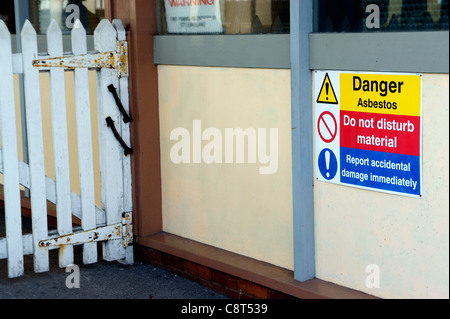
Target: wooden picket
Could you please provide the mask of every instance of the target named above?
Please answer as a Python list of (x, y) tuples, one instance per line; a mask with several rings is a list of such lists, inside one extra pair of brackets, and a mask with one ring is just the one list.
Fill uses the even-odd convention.
[[(50, 68), (50, 75), (51, 112), (52, 120), (52, 125), (56, 190), (57, 227), (59, 235), (69, 235), (72, 231), (71, 201), (69, 157), (66, 106), (65, 85), (64, 69), (60, 68)], [(47, 41), (48, 51), (50, 58), (54, 58), (63, 56), (63, 49), (62, 32), (55, 20), (52, 20), (47, 31)], [(60, 267), (66, 267), (73, 263), (73, 247), (69, 246), (59, 252), (59, 261)]]
[(18, 159), (15, 112), (13, 107), (15, 102), (14, 97), (11, 46), (11, 36), (4, 22), (0, 20), (0, 125), (1, 133), (4, 186), (5, 211), (6, 241), (6, 251), (8, 255), (8, 273), (10, 277), (17, 277), (23, 275), (23, 250), (21, 228), (21, 212)]
[[(123, 189), (122, 166), (122, 150), (107, 126), (105, 120), (109, 115), (116, 124), (120, 124), (120, 113), (112, 96), (107, 87), (111, 84), (117, 87), (118, 83), (117, 71), (105, 68), (97, 72), (97, 82), (99, 133), (99, 137), (101, 140), (99, 144), (100, 166), (104, 169), (101, 171), (102, 177), (101, 183), (102, 193), (102, 205), (105, 209), (106, 215), (106, 221), (108, 225), (114, 224), (120, 222), (121, 216), (123, 209)], [(103, 19), (94, 32), (94, 44), (97, 51), (101, 53), (115, 51), (117, 47), (116, 35), (116, 31), (109, 21)], [(124, 252), (121, 248), (121, 243), (117, 241), (104, 242), (103, 255), (106, 260), (115, 260), (124, 258)]]
[[(132, 211), (132, 187), (131, 164), (131, 160), (129, 156), (123, 157), (123, 199), (124, 197), (123, 205), (124, 205), (123, 209), (125, 212)], [(130, 115), (129, 102), (128, 81), (128, 77), (119, 77), (119, 89), (122, 100), (122, 104), (126, 112)], [(117, 31), (117, 40), (121, 42), (125, 47), (127, 46), (126, 37), (126, 31), (121, 21), (121, 20), (116, 19), (112, 21), (114, 26)], [(121, 127), (121, 134), (123, 139), (126, 144), (131, 145), (130, 122), (124, 123), (124, 121), (120, 121)], [(130, 263), (134, 259), (132, 247), (126, 247), (125, 263)], [(128, 70), (128, 64), (126, 67)]]
[[(88, 264), (97, 262), (97, 241), (105, 241), (103, 248), (103, 258), (110, 261), (115, 260), (128, 264), (133, 262), (131, 215), (132, 210), (130, 157), (123, 149), (123, 143), (130, 145), (130, 123), (123, 123), (123, 115), (117, 108), (115, 98), (108, 89), (111, 84), (116, 88), (124, 109), (129, 113), (127, 72), (126, 45), (126, 33), (120, 20), (114, 20), (112, 25), (108, 20), (102, 20), (94, 33), (95, 52), (87, 52), (86, 31), (78, 20), (71, 31), (72, 54), (64, 54), (62, 43), (62, 32), (56, 22), (52, 21), (47, 31), (48, 53), (39, 54), (37, 48), (37, 35), (30, 22), (26, 20), (21, 33), (22, 53), (12, 54), (10, 34), (5, 24), (0, 19), (0, 126), (1, 132), (0, 171), (3, 175), (6, 238), (0, 238), (0, 259), (8, 259), (8, 277), (18, 277), (24, 274), (24, 255), (34, 255), (34, 272), (44, 272), (49, 270), (49, 250), (59, 249), (59, 267), (66, 267), (74, 262), (73, 245), (83, 244), (83, 263)], [(80, 184), (80, 195), (71, 192), (64, 70), (73, 70), (74, 80), (78, 157)], [(44, 146), (39, 77), (39, 71), (48, 71), (50, 75), (51, 114), (55, 175), (55, 181), (45, 175)], [(97, 69), (97, 85), (101, 189), (102, 207), (96, 207), (95, 202), (93, 143), (91, 131), (91, 115), (88, 69)], [(13, 77), (15, 73), (24, 75), (25, 98), (29, 164), (18, 161)], [(32, 234), (22, 234), (20, 184), (30, 190)], [(47, 222), (48, 201), (56, 205), (57, 231), (49, 231)], [(81, 219), (81, 227), (72, 227), (72, 216)], [(117, 130), (113, 135), (110, 122), (105, 121), (109, 117)], [(110, 57), (119, 54), (120, 62), (115, 63)], [(117, 133), (123, 138), (119, 143)], [(102, 64), (102, 58), (108, 62)]]
[(44, 146), (42, 128), (41, 102), (39, 76), (39, 70), (33, 67), (32, 63), (38, 54), (36, 33), (30, 22), (26, 21), (21, 33), (23, 65), (24, 81), (24, 86), (28, 88), (24, 93), (27, 109), (26, 114), (28, 147), (30, 180), (30, 188), (34, 190), (30, 194), (31, 198), (32, 222), (34, 257), (34, 270), (37, 272), (49, 271), (49, 260), (48, 249), (45, 247), (39, 247), (38, 242), (48, 237), (47, 222), (47, 211), (45, 175), (44, 152), (42, 151)]
[[(94, 181), (92, 144), (90, 109), (88, 68), (78, 68), (74, 70), (75, 94), (76, 116), (78, 147), (79, 173), (80, 182), (81, 196), (82, 227), (85, 230), (95, 229), (96, 225), (95, 212), (95, 204)], [(78, 19), (72, 30), (72, 51), (74, 55), (80, 55), (87, 54), (86, 31)], [(88, 243), (83, 245), (83, 259), (85, 264), (95, 263), (97, 260), (97, 245), (94, 243)]]

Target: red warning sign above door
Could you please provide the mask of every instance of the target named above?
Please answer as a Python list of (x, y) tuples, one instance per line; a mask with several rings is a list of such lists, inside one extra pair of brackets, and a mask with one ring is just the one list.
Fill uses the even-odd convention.
[(339, 104), (333, 87), (329, 76), (327, 72), (324, 81), (317, 100), (317, 103), (334, 104)]

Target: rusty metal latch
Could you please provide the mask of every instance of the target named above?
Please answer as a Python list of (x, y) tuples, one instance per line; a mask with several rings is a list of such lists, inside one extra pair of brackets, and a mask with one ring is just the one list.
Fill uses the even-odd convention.
[(89, 53), (82, 55), (71, 55), (60, 57), (35, 59), (33, 62), (33, 66), (42, 70), (50, 70), (50, 68), (59, 67), (66, 69), (86, 68), (93, 69), (109, 68), (116, 69), (118, 73), (118, 77), (128, 77), (128, 56), (127, 41), (117, 41), (117, 48), (115, 52), (98, 53)]
[(123, 117), (123, 121), (124, 123), (128, 123), (132, 121), (132, 120), (131, 116), (127, 113), (121, 101), (116, 89), (113, 84), (111, 84), (107, 87), (110, 92), (111, 92), (113, 96), (117, 106)]
[(125, 156), (129, 155), (133, 153), (133, 149), (130, 147), (128, 147), (120, 135), (115, 126), (114, 121), (111, 117), (107, 117), (105, 120), (107, 125), (111, 130), (114, 136), (124, 150), (124, 154)]
[(122, 214), (122, 222), (97, 228), (92, 230), (75, 232), (72, 234), (60, 236), (56, 235), (52, 236), (48, 239), (39, 242), (39, 247), (55, 247), (67, 245), (76, 245), (93, 242), (122, 239), (123, 243), (123, 247), (127, 247), (131, 245), (133, 240), (132, 217), (132, 212), (126, 212)]

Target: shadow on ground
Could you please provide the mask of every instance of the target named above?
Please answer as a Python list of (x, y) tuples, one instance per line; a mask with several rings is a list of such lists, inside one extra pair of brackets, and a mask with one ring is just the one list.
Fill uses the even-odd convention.
[[(74, 263), (79, 266), (80, 276), (80, 288), (68, 288), (65, 280), (71, 281), (72, 271), (58, 267), (58, 250), (50, 250), (50, 272), (36, 274), (33, 270), (33, 255), (24, 256), (25, 275), (21, 277), (12, 279), (8, 278), (7, 265), (7, 259), (0, 260), (0, 299), (227, 299), (225, 296), (208, 289), (194, 282), (170, 272), (138, 261), (131, 265), (123, 265), (117, 262), (107, 262), (102, 260), (100, 248), (99, 251), (98, 263), (90, 265), (83, 265), (82, 258), (82, 246), (75, 246)], [(0, 238), (4, 237), (4, 213), (0, 209)], [(28, 221), (24, 220), (23, 225), (26, 229)]]

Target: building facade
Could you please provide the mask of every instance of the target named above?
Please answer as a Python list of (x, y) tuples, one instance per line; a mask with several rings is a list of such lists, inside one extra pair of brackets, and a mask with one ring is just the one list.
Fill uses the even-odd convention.
[[(250, 296), (269, 298), (281, 295), (303, 298), (448, 298), (449, 204), (449, 134), (448, 1), (386, 1), (190, 0), (104, 0), (104, 16), (109, 19), (121, 19), (127, 29), (129, 46), (133, 154), (132, 159), (136, 248), (142, 258), (185, 275), (233, 297)], [(365, 158), (376, 163), (409, 163), (403, 187), (393, 188), (400, 178), (389, 177), (389, 187), (345, 181), (344, 167), (355, 167), (355, 174), (372, 176), (380, 172), (367, 164), (367, 170), (357, 171), (356, 159), (362, 168)], [(401, 151), (380, 150), (379, 145), (349, 148), (351, 135), (372, 134), (374, 145), (378, 134), (388, 142), (387, 128), (375, 127), (378, 121), (404, 123), (405, 134), (391, 128), (398, 143), (406, 143)], [(345, 115), (357, 117), (355, 123), (373, 122), (373, 131), (346, 128)], [(347, 96), (359, 97), (369, 103), (369, 107), (355, 104), (351, 114)], [(408, 178), (420, 188), (416, 194), (409, 193), (406, 186)], [(397, 114), (385, 105), (394, 101), (402, 106)], [(371, 107), (374, 96), (385, 102), (383, 108)], [(416, 135), (405, 135), (409, 124), (414, 119)], [(370, 78), (365, 86), (357, 84), (356, 79)], [(354, 79), (348, 86), (345, 81), (346, 74)]]

